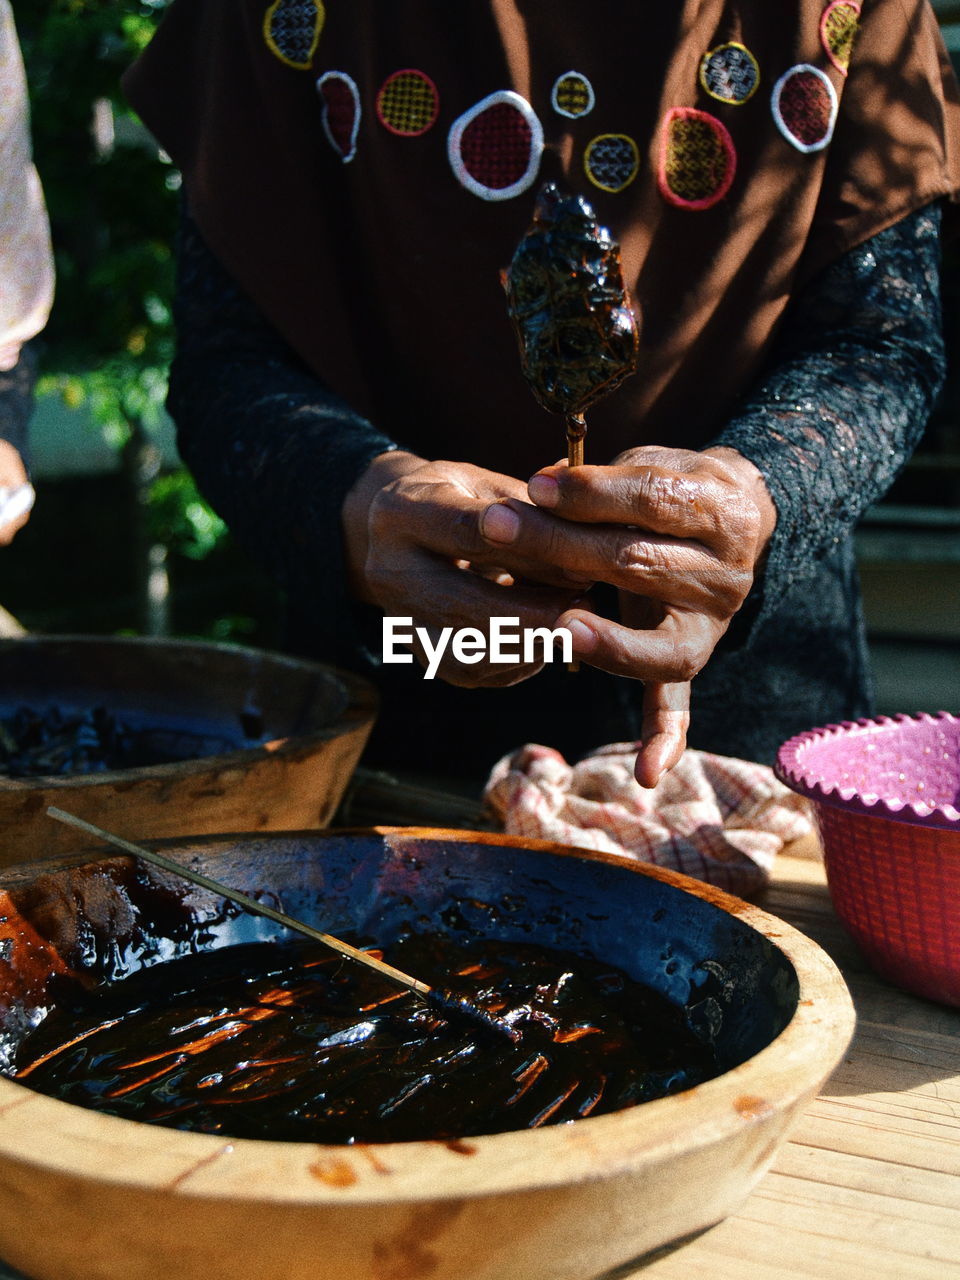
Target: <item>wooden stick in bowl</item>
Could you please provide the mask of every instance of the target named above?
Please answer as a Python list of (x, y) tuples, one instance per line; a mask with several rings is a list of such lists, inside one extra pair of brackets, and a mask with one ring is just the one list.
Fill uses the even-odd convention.
[(49, 806), (46, 811), (49, 817), (83, 831), (159, 868), (221, 896), (248, 911), (267, 918), (326, 946), (349, 960), (362, 964), (420, 998), (448, 1021), (458, 1018), (517, 1044), (521, 1034), (514, 1028), (448, 990), (431, 986), (360, 949), (225, 885), (218, 881), (151, 850), (105, 830), (55, 806)]

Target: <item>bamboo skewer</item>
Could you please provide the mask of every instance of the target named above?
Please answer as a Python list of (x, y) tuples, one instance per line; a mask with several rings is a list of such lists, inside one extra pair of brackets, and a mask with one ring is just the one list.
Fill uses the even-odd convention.
[(584, 440), (587, 428), (584, 413), (572, 413), (565, 415), (565, 425), (568, 448), (568, 463), (570, 467), (584, 465)]
[(346, 958), (366, 966), (420, 998), (449, 1021), (458, 1017), (515, 1043), (520, 1039), (519, 1031), (451, 992), (431, 986), (358, 948), (227, 886), (220, 882), (149, 849), (118, 836), (55, 806), (49, 806), (46, 811), (49, 817), (87, 833), (159, 868), (221, 896), (248, 911), (264, 917), (320, 943)]
[[(584, 441), (587, 428), (584, 413), (569, 413), (565, 415), (564, 419), (568, 449), (568, 467), (580, 466), (584, 465)], [(575, 659), (567, 664), (567, 672), (576, 673), (580, 668), (580, 661)]]

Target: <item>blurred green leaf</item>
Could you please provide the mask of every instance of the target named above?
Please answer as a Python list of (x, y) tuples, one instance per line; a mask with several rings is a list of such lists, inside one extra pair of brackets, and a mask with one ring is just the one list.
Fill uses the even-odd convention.
[(60, 395), (69, 406), (87, 403), (107, 440), (119, 448), (129, 436), (132, 422), (139, 420), (149, 431), (159, 420), (173, 344), (171, 310), (174, 235), (179, 177), (122, 98), (119, 77), (150, 40), (168, 0), (16, 0), (16, 18), (31, 94), (34, 153), (49, 208), (57, 272), (57, 294), (47, 329), (40, 394)]
[(159, 478), (151, 486), (149, 516), (152, 535), (176, 552), (191, 559), (202, 559), (224, 542), (227, 536), (226, 525), (201, 498), (189, 473), (184, 468)]

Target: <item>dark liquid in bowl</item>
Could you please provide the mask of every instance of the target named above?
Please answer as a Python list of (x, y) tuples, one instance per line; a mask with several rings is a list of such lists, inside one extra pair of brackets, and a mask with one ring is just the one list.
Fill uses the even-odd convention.
[(392, 946), (386, 958), (398, 967), (456, 993), (513, 1024), (522, 1034), (516, 1045), (464, 1022), (449, 1022), (379, 976), (312, 944), (250, 944), (159, 965), (59, 1007), (22, 1044), (13, 1075), (26, 1085), (69, 1102), (142, 1121), (234, 1137), (331, 1143), (443, 1140), (551, 1124), (613, 1111), (689, 1087), (718, 1073), (713, 1051), (686, 1027), (682, 1009), (603, 963), (527, 944), (485, 940), (466, 947), (435, 935), (409, 937)]
[[(246, 737), (242, 716), (234, 738), (191, 729), (140, 725), (136, 727), (120, 719), (103, 706), (70, 710), (54, 704), (41, 709), (23, 705), (0, 719), (0, 775), (15, 778), (80, 775), (166, 764), (226, 753), (254, 744), (253, 736)], [(258, 733), (260, 726), (251, 726)]]

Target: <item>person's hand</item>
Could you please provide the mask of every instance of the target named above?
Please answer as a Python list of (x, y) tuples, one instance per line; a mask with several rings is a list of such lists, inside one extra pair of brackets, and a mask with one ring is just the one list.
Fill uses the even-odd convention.
[(483, 527), (498, 554), (512, 553), (552, 564), (572, 576), (610, 583), (620, 590), (621, 622), (601, 617), (582, 607), (566, 611), (558, 622), (573, 633), (575, 654), (588, 664), (645, 682), (643, 736), (635, 773), (642, 785), (651, 786), (680, 759), (689, 723), (690, 680), (702, 669), (748, 593), (776, 522), (775, 509), (760, 472), (746, 459), (728, 448), (696, 452), (648, 446), (624, 452), (611, 466), (547, 467), (530, 480), (527, 491), (535, 509), (511, 497), (485, 516)]
[[(28, 476), (20, 454), (16, 448), (6, 440), (0, 440), (0, 489), (15, 490), (28, 483)], [(29, 520), (30, 513), (28, 509), (8, 522), (0, 524), (0, 546), (8, 546), (15, 536)]]
[[(558, 617), (583, 594), (583, 585), (572, 581), (564, 572), (508, 548), (494, 550), (481, 531), (481, 517), (491, 505), (507, 498), (519, 506), (530, 506), (523, 482), (467, 464), (441, 461), (431, 462), (398, 450), (376, 457), (347, 496), (342, 515), (348, 567), (353, 594), (390, 616), (412, 617), (414, 624), (427, 628), (434, 645), (442, 628), (476, 628), (487, 635), (490, 617), (519, 618), (519, 629), (539, 627), (555, 629)], [(536, 661), (524, 662), (521, 656), (516, 663), (459, 663), (448, 648), (436, 672), (446, 682), (467, 686), (497, 686), (514, 684), (536, 673), (543, 665), (540, 645)], [(422, 648), (417, 657), (426, 665)]]

